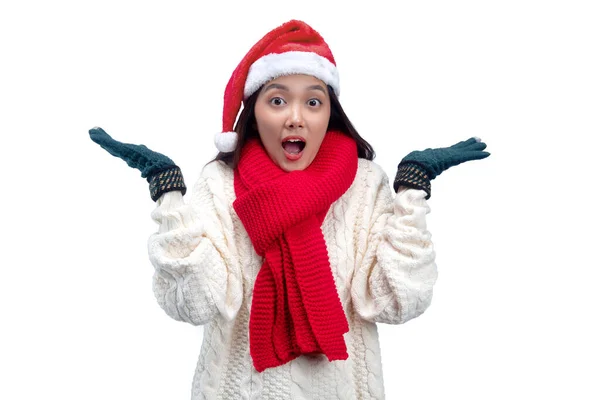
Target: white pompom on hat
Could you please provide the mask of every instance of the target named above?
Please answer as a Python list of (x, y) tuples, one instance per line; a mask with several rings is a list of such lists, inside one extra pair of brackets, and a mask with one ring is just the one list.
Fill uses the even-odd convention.
[(340, 92), (338, 71), (332, 52), (320, 34), (303, 21), (291, 20), (274, 29), (268, 33), (251, 48), (233, 72), (224, 92), (223, 121), (223, 127), (222, 132), (215, 135), (215, 145), (220, 152), (231, 152), (235, 150), (238, 138), (237, 134), (234, 130), (234, 125), (243, 101), (249, 97), (264, 84), (280, 76), (296, 74), (304, 74), (314, 76), (333, 88), (334, 92), (339, 96)]

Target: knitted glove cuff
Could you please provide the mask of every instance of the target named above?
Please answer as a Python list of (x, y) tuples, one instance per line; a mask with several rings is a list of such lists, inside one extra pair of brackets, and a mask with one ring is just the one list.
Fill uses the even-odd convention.
[(154, 173), (148, 179), (150, 187), (150, 193), (152, 200), (156, 202), (160, 198), (163, 193), (171, 191), (180, 190), (184, 195), (186, 192), (186, 188), (181, 170), (178, 166), (172, 166), (167, 169), (164, 169)]
[(427, 194), (426, 199), (431, 198), (431, 184), (427, 172), (424, 167), (416, 163), (408, 162), (400, 164), (393, 185), (395, 192), (398, 192), (399, 187), (403, 186), (411, 188), (424, 190)]

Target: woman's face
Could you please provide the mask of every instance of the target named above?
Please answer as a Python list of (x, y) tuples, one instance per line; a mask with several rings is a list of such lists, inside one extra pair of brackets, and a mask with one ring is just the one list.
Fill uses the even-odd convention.
[(277, 78), (265, 84), (259, 93), (255, 107), (255, 115), (260, 139), (270, 157), (279, 167), (288, 172), (307, 168), (315, 158), (326, 133), (329, 121), (331, 108), (329, 96), (326, 85), (320, 80), (314, 77), (306, 75), (290, 75)]

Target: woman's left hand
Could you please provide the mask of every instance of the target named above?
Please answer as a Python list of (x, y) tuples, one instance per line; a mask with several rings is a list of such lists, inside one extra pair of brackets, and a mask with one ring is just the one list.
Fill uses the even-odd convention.
[(467, 161), (482, 159), (488, 157), (491, 153), (482, 151), (488, 146), (478, 138), (473, 137), (469, 139), (444, 148), (430, 148), (420, 151), (413, 151), (403, 158), (398, 167), (398, 172), (393, 186), (396, 192), (401, 185), (425, 190), (428, 194), (427, 198), (430, 198), (430, 181), (447, 169)]

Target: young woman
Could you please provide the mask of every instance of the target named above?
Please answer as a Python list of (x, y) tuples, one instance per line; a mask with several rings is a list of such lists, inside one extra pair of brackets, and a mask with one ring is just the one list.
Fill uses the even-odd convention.
[(202, 348), (193, 382), (192, 399), (383, 399), (384, 391), (376, 323), (399, 324), (421, 315), (430, 304), (437, 275), (434, 250), (426, 226), (430, 181), (446, 169), (463, 162), (488, 157), (484, 144), (473, 138), (450, 147), (411, 152), (399, 165), (392, 194), (387, 176), (373, 160), (375, 152), (353, 127), (338, 101), (339, 81), (334, 58), (322, 37), (308, 25), (294, 19), (274, 29), (253, 46), (234, 71), (224, 93), (223, 132), (216, 135), (215, 143), (220, 151), (215, 160), (206, 165), (187, 202), (183, 199), (186, 189), (180, 170), (170, 159), (143, 146), (116, 142), (100, 128), (89, 130), (92, 140), (141, 171), (150, 183), (151, 198), (158, 204), (152, 215), (160, 228), (149, 240), (150, 259), (155, 268), (154, 289), (159, 305), (174, 319), (205, 327)]

